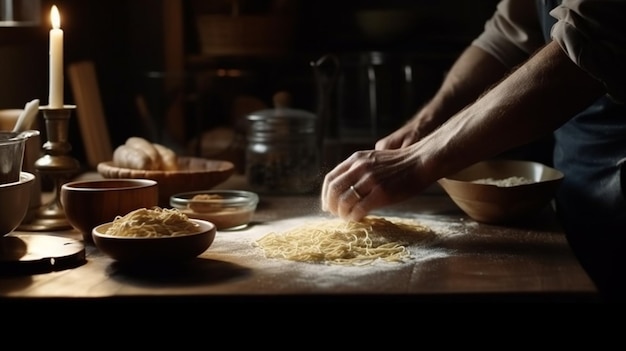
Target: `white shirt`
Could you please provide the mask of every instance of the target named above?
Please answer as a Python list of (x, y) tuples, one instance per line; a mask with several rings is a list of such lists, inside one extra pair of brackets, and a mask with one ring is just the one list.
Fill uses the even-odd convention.
[[(563, 0), (562, 4), (550, 11), (550, 15), (556, 19), (556, 23), (551, 30), (551, 39), (557, 42), (563, 50), (577, 65), (603, 83), (611, 97), (622, 102), (626, 102), (626, 0)], [(540, 24), (536, 2), (532, 0), (502, 0), (498, 5), (494, 15), (486, 22), (484, 32), (471, 43), (481, 48), (509, 67), (513, 67), (523, 62), (534, 52), (546, 44)]]

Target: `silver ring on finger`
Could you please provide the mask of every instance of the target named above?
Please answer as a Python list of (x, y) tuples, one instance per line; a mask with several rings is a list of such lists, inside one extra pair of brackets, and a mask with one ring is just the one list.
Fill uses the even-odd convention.
[(362, 195), (358, 192), (354, 186), (355, 185), (351, 185), (349, 189), (350, 189), (355, 196), (359, 201), (363, 198)]

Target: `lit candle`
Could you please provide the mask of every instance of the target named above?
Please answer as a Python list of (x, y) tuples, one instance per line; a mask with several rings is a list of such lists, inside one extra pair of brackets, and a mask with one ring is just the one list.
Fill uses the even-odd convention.
[(56, 5), (53, 5), (51, 11), (51, 17), (52, 28), (50, 31), (49, 70), (49, 108), (62, 108), (64, 104), (63, 101), (64, 90), (63, 71), (63, 32), (60, 28), (60, 15)]

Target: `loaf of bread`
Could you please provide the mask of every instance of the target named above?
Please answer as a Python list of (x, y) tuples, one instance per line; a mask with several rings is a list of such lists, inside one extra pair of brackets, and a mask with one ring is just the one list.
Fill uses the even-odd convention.
[(161, 168), (166, 171), (177, 170), (178, 168), (178, 162), (176, 153), (171, 149), (161, 144), (153, 143), (153, 145), (157, 151), (160, 157), (161, 161)]
[(127, 139), (125, 144), (120, 145), (114, 150), (113, 159), (114, 164), (119, 167), (126, 168), (144, 170), (162, 170), (169, 171), (178, 169), (177, 156), (175, 152), (169, 148), (160, 144), (153, 143), (143, 138), (134, 136)]

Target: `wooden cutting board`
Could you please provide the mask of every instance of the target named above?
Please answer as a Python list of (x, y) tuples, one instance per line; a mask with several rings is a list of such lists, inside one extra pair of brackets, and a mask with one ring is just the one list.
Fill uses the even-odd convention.
[(45, 273), (54, 271), (58, 271), (79, 266), (86, 262), (85, 248), (82, 242), (74, 239), (47, 235), (31, 234), (10, 234), (0, 238), (0, 276)]

